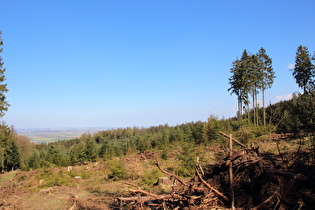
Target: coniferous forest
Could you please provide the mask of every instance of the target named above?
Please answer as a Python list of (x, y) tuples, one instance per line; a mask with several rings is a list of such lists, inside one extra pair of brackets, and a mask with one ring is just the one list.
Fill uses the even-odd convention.
[[(244, 49), (241, 57), (232, 62), (230, 71), (231, 75), (227, 80), (230, 86), (226, 92), (236, 96), (238, 107), (235, 117), (223, 119), (211, 114), (206, 122), (201, 121), (189, 122), (173, 126), (167, 124), (148, 127), (131, 127), (100, 131), (94, 134), (85, 133), (79, 138), (54, 142), (46, 144), (33, 144), (27, 137), (16, 134), (14, 127), (3, 122), (0, 126), (0, 172), (4, 174), (13, 171), (31, 172), (38, 170), (44, 170), (40, 180), (48, 180), (49, 168), (56, 168), (82, 166), (94, 163), (103, 162), (109, 171), (105, 180), (134, 180), (130, 176), (140, 177), (130, 174), (122, 161), (123, 158), (151, 153), (156, 155), (155, 159), (161, 161), (176, 160), (176, 165), (171, 165), (167, 168), (168, 172), (184, 179), (195, 175), (196, 157), (209, 164), (207, 152), (207, 148), (219, 148), (228, 150), (228, 145), (226, 137), (222, 136), (220, 132), (231, 135), (245, 145), (255, 144), (259, 145), (276, 143), (277, 148), (264, 150), (265, 153), (277, 155), (285, 162), (285, 153), (296, 148), (281, 148), (281, 143), (295, 140), (300, 142), (298, 150), (302, 148), (303, 144), (309, 144), (304, 156), (299, 156), (299, 165), (315, 166), (315, 70), (314, 65), (315, 57), (310, 54), (306, 46), (298, 46), (295, 59), (295, 66), (292, 70), (292, 75), (301, 89), (301, 93), (294, 93), (292, 99), (283, 101), (273, 104), (266, 105), (265, 98), (266, 91), (272, 87), (276, 74), (272, 66), (272, 59), (268, 55), (266, 50), (262, 47), (255, 55)], [(5, 81), (5, 65), (0, 56), (0, 115), (3, 116), (10, 106), (5, 96), (8, 90)], [(155, 171), (150, 174), (145, 174), (138, 184), (144, 184), (147, 188), (154, 183), (153, 175), (162, 173)], [(65, 182), (60, 177), (65, 176), (60, 173), (58, 179), (45, 187), (61, 186)], [(2, 51), (3, 41), (0, 37), (0, 54)], [(217, 202), (218, 206), (225, 206), (224, 202)], [(222, 158), (217, 154), (215, 160)], [(315, 204), (313, 199), (308, 205)], [(0, 199), (0, 206), (5, 204)], [(279, 138), (286, 135), (290, 138)], [(87, 178), (92, 175), (86, 172)], [(303, 198), (306, 206), (307, 198)], [(280, 196), (279, 203), (284, 198)]]

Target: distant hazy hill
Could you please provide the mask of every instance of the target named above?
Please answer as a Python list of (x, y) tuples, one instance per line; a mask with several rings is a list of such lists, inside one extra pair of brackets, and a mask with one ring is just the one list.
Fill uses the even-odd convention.
[(102, 130), (104, 130), (113, 129), (109, 127), (79, 127), (75, 128), (36, 128), (20, 129), (16, 129), (17, 133), (17, 134), (21, 135), (26, 136), (32, 141), (36, 143), (46, 143), (54, 141), (62, 140), (66, 140), (80, 137), (83, 133), (90, 133), (92, 134)]

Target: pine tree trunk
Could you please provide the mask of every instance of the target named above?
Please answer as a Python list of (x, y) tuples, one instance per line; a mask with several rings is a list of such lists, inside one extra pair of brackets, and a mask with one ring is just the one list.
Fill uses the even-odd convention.
[(265, 91), (266, 90), (262, 89), (262, 96), (263, 110), (263, 125), (266, 126), (266, 117), (265, 102)]
[(248, 120), (248, 124), (250, 124), (250, 109), (249, 104), (247, 104), (247, 108)]
[(238, 97), (238, 116), (237, 114), (238, 118), (239, 122), (241, 120), (242, 112), (242, 102), (240, 97)]
[(258, 94), (256, 88), (255, 90), (255, 103), (256, 107), (255, 105), (256, 113), (256, 126), (260, 125), (259, 124), (259, 109), (258, 98)]
[(253, 124), (256, 125), (256, 114), (255, 110), (256, 112), (255, 107), (255, 94), (253, 90), (252, 100), (253, 104), (252, 106), (253, 108)]

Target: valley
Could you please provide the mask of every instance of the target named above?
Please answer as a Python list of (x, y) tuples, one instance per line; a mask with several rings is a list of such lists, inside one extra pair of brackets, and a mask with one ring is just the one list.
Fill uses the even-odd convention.
[(64, 128), (23, 128), (17, 128), (16, 131), (18, 135), (20, 135), (28, 137), (31, 141), (35, 143), (35, 144), (48, 143), (61, 140), (68, 140), (78, 138), (84, 133), (88, 133), (93, 134), (99, 131), (104, 130), (113, 129), (109, 127), (72, 127), (66, 128), (68, 127)]

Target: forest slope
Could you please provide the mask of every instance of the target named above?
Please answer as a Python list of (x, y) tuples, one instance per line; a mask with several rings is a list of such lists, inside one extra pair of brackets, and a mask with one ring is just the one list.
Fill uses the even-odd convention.
[[(145, 191), (160, 195), (165, 195), (171, 191), (171, 185), (156, 185), (159, 178), (167, 176), (160, 171), (154, 164), (157, 159), (160, 163), (161, 167), (169, 172), (174, 173), (183, 165), (183, 160), (179, 158), (182, 151), (174, 150), (170, 150), (166, 158), (161, 150), (152, 150), (137, 154), (131, 154), (109, 160), (102, 159), (95, 162), (90, 162), (85, 165), (66, 167), (52, 167), (27, 171), (20, 171), (6, 172), (0, 176), (1, 196), (0, 204), (3, 209), (11, 209), (15, 208), (26, 209), (68, 209), (72, 207), (75, 209), (85, 208), (96, 209), (114, 209), (118, 208), (116, 199), (120, 197), (127, 197), (137, 195), (128, 191), (129, 185), (124, 184), (127, 182), (138, 186)], [(303, 182), (298, 182), (300, 187), (298, 193), (305, 209), (309, 209), (310, 205), (314, 205), (315, 199), (314, 183), (312, 181), (312, 163), (314, 159), (310, 155), (311, 142), (309, 138), (302, 139), (280, 140), (268, 140), (251, 142), (259, 147), (267, 166), (274, 167), (283, 171), (302, 174), (308, 178), (307, 185)], [(195, 152), (195, 157), (200, 157), (200, 163), (206, 172), (213, 170), (217, 165), (222, 163), (223, 157), (228, 156), (227, 146), (228, 142), (224, 141), (222, 145), (214, 145), (210, 147), (199, 146), (194, 148)], [(292, 179), (289, 177), (284, 189), (288, 190), (283, 196), (282, 200), (288, 199), (293, 195), (289, 188)], [(181, 179), (188, 183), (196, 174), (192, 171), (191, 176), (181, 177)], [(294, 206), (299, 206), (299, 200), (293, 199)], [(224, 207), (224, 203), (219, 202), (217, 205)]]

